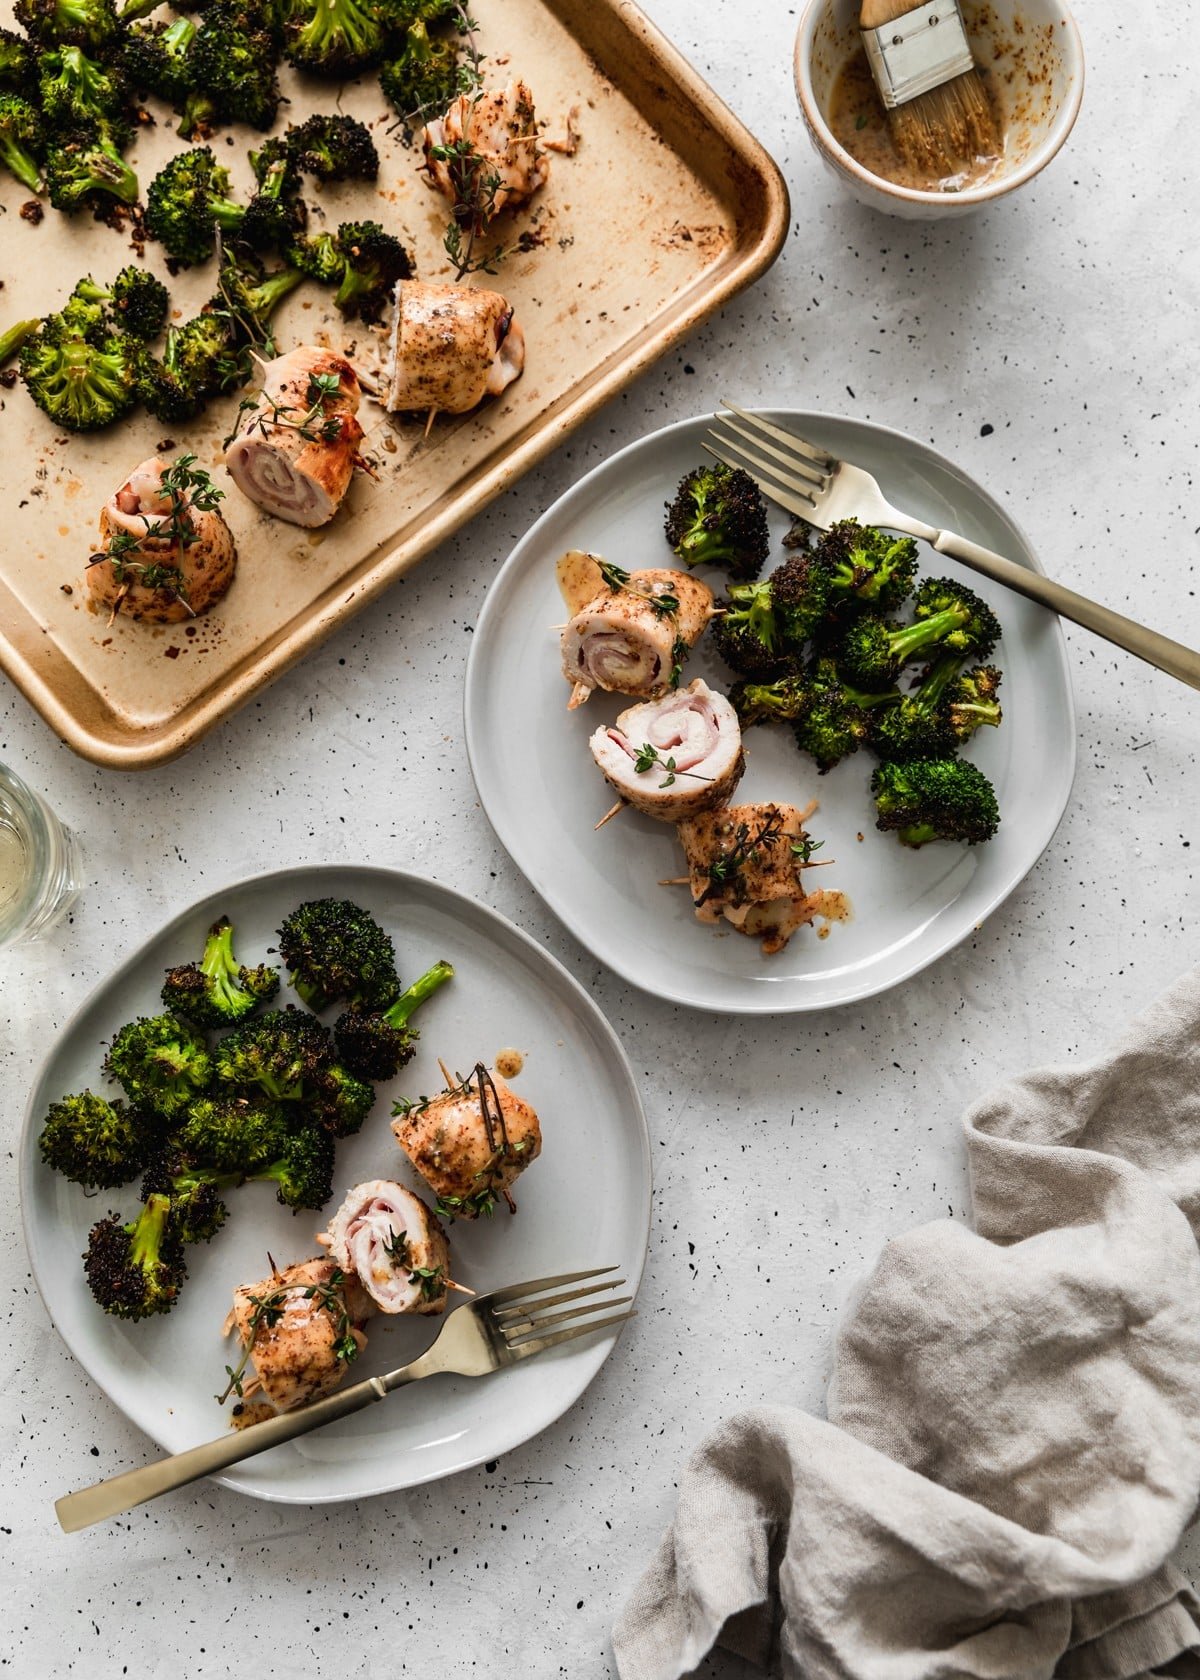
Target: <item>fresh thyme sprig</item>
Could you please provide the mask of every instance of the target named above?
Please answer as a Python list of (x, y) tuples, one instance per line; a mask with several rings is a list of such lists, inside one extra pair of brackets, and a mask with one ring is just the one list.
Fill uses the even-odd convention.
[[(647, 601), (652, 607), (656, 617), (663, 618), (673, 616), (678, 613), (680, 605), (678, 596), (668, 591), (657, 593), (651, 590), (644, 590), (632, 585), (630, 572), (611, 562), (600, 559), (597, 563), (603, 583), (614, 593), (623, 592)], [(679, 647), (681, 638), (677, 638), (673, 655)]]
[(635, 772), (640, 774), (658, 765), (666, 774), (665, 779), (657, 785), (662, 790), (674, 784), (678, 776), (684, 776), (704, 782), (711, 782), (712, 778), (695, 772), (678, 769), (675, 757), (671, 756), (664, 759), (659, 752), (652, 744), (647, 742), (642, 745), (635, 758), (634, 765)]
[[(409, 1282), (413, 1285), (419, 1285), (422, 1301), (436, 1300), (444, 1291), (444, 1267), (420, 1267), (412, 1266), (409, 1270)], [(393, 1229), (392, 1238), (383, 1242), (383, 1250), (397, 1266), (408, 1266), (411, 1252), (406, 1230), (397, 1231)]]
[(110, 562), (118, 585), (126, 587), (134, 581), (149, 589), (167, 589), (190, 611), (186, 581), (180, 568), (157, 559), (137, 560), (134, 555), (160, 552), (145, 546), (150, 543), (165, 545), (162, 551), (183, 550), (200, 539), (191, 513), (214, 511), (224, 495), (205, 470), (196, 466), (196, 456), (182, 453), (160, 476), (160, 488), (169, 500), (169, 508), (164, 516), (138, 512), (145, 530), (140, 533), (122, 529), (112, 532), (106, 548), (89, 556), (87, 566)]
[(773, 847), (782, 837), (782, 815), (776, 809), (755, 833), (746, 822), (740, 822), (735, 829), (732, 846), (709, 864), (704, 872), (709, 883), (699, 898), (694, 900), (696, 908), (702, 907), (709, 899), (733, 885), (736, 889), (740, 884), (747, 865), (755, 859), (760, 849)]
[(343, 424), (341, 415), (325, 413), (325, 403), (340, 394), (341, 380), (336, 372), (310, 374), (305, 396), (306, 409), (298, 413), (294, 406), (281, 403), (264, 393), (242, 399), (236, 412), (234, 430), (224, 439), (223, 447), (228, 448), (238, 433), (242, 416), (253, 411), (254, 417), (246, 427), (246, 435), (258, 431), (265, 439), (271, 429), (284, 428), (296, 431), (306, 442), (335, 443), (342, 434)]
[(808, 864), (814, 853), (823, 847), (824, 841), (814, 841), (806, 833), (800, 840), (792, 843), (791, 848), (792, 855), (798, 858), (802, 865)]
[(333, 1350), (336, 1360), (348, 1365), (358, 1357), (359, 1345), (352, 1332), (349, 1316), (340, 1288), (345, 1281), (345, 1273), (335, 1268), (327, 1281), (315, 1283), (300, 1289), (295, 1285), (282, 1285), (261, 1296), (249, 1296), (253, 1310), (247, 1325), (242, 1355), (236, 1367), (226, 1366), (227, 1386), (216, 1398), (222, 1405), (232, 1393), (243, 1398), (243, 1379), (260, 1326), (273, 1329), (284, 1315), (288, 1299), (298, 1293), (305, 1299), (317, 1299), (318, 1308), (326, 1310), (334, 1321), (335, 1342)]

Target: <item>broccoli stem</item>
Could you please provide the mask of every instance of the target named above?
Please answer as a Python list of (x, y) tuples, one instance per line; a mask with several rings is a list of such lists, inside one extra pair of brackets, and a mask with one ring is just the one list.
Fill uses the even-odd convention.
[(256, 286), (248, 289), (255, 313), (262, 318), (268, 317), (283, 299), (303, 281), (304, 277), (300, 271), (289, 267), (281, 270)]
[(386, 1012), (383, 1018), (389, 1026), (399, 1029), (406, 1025), (412, 1013), (438, 989), (454, 975), (454, 969), (447, 961), (440, 960), (408, 988)]
[(889, 644), (894, 658), (903, 663), (924, 647), (938, 642), (965, 623), (968, 615), (964, 609), (952, 607), (892, 632), (889, 637)]
[(16, 323), (0, 335), (0, 367), (4, 366), (19, 349), (28, 337), (37, 330), (41, 323), (37, 318)]
[(19, 143), (6, 134), (0, 134), (0, 158), (12, 174), (34, 194), (41, 193), (42, 185), (41, 173), (34, 159)]
[(909, 697), (910, 706), (922, 716), (928, 716), (934, 711), (945, 690), (962, 666), (963, 660), (951, 654), (939, 660), (925, 680)]
[(145, 17), (157, 10), (164, 0), (126, 0), (126, 4), (120, 8), (118, 15), (120, 23), (125, 24)]
[(157, 1193), (148, 1197), (133, 1228), (130, 1256), (131, 1264), (144, 1268), (147, 1263), (157, 1263), (166, 1229), (170, 1206), (170, 1199), (165, 1194)]
[(200, 965), (201, 972), (212, 979), (223, 1003), (234, 1007), (241, 1000), (242, 990), (238, 982), (239, 972), (232, 945), (233, 929), (228, 920), (217, 923), (208, 936)]
[(938, 831), (931, 823), (917, 823), (897, 830), (898, 839), (901, 844), (910, 847), (917, 848), (937, 840), (940, 836)]

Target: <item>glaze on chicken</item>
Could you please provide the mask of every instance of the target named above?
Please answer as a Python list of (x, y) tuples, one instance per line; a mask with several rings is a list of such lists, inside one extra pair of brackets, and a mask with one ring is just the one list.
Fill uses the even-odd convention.
[(467, 1078), (448, 1086), (441, 1095), (410, 1105), (399, 1105), (391, 1128), (412, 1165), (436, 1195), (438, 1212), (446, 1217), (470, 1220), (491, 1212), (500, 1198), (515, 1212), (510, 1186), (541, 1152), (541, 1132), (537, 1113), (498, 1076), (479, 1063)]

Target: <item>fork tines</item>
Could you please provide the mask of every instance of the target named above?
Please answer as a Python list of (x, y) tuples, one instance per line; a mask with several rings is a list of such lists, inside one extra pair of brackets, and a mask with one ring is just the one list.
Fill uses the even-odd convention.
[(546, 1294), (557, 1285), (600, 1276), (616, 1270), (615, 1266), (586, 1272), (558, 1275), (496, 1292), (490, 1306), (490, 1317), (503, 1339), (509, 1359), (523, 1358), (574, 1338), (622, 1324), (635, 1315), (628, 1311), (600, 1318), (591, 1315), (630, 1303), (632, 1296), (614, 1296), (609, 1292), (624, 1285), (624, 1278), (611, 1278), (584, 1287)]
[(763, 493), (802, 518), (815, 508), (817, 495), (826, 488), (837, 464), (826, 452), (725, 400), (724, 411), (713, 415), (716, 426), (707, 433), (713, 441), (702, 446), (725, 464), (747, 470)]

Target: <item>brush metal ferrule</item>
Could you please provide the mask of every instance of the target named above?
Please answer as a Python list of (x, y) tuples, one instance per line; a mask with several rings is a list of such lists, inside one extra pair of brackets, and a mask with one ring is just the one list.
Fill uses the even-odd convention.
[(975, 68), (958, 0), (930, 0), (880, 27), (861, 31), (871, 70), (885, 108), (892, 110)]

